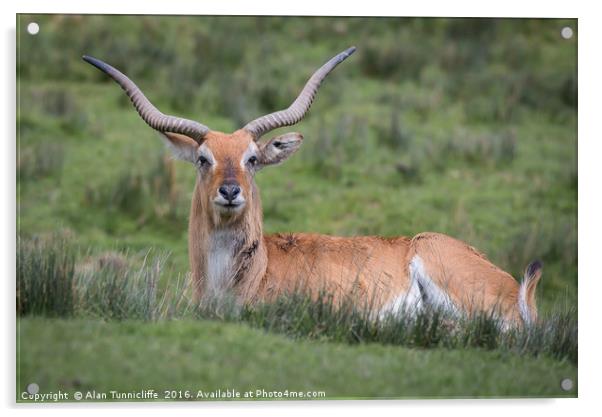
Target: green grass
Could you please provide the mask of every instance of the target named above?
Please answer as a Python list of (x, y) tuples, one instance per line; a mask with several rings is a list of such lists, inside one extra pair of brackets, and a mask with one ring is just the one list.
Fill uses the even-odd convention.
[(187, 270), (187, 217), (194, 180), (194, 168), (183, 162), (164, 163), (161, 140), (139, 118), (118, 86), (79, 59), (82, 54), (97, 55), (124, 70), (164, 112), (197, 119), (216, 130), (232, 131), (256, 116), (288, 106), (307, 76), (328, 57), (354, 43), (359, 50), (327, 79), (307, 118), (295, 127), (307, 139), (298, 154), (281, 166), (259, 172), (257, 179), (264, 205), (266, 232), (306, 231), (342, 235), (410, 235), (433, 230), (462, 239), (486, 253), (493, 262), (517, 277), (532, 259), (542, 259), (546, 265), (539, 295), (541, 308), (548, 311), (560, 301), (576, 302), (577, 277), (576, 234), (577, 191), (576, 128), (576, 42), (561, 40), (558, 27), (577, 24), (574, 20), (392, 19), (174, 17), (58, 16), (34, 16), (45, 30), (33, 38), (20, 26), (18, 73), (19, 98), (19, 236), (30, 237), (62, 231), (97, 251), (120, 249), (143, 252), (151, 248), (170, 252), (169, 266), (182, 273)]
[(461, 349), (482, 348), (529, 356), (547, 356), (577, 364), (577, 333), (576, 310), (557, 308), (553, 314), (542, 315), (537, 323), (523, 328), (504, 328), (494, 312), (463, 316), (432, 308), (417, 311), (414, 315), (394, 315), (382, 316), (371, 305), (369, 300), (348, 300), (335, 304), (329, 293), (309, 294), (302, 288), (291, 294), (285, 294), (272, 301), (240, 306), (233, 297), (207, 298), (198, 303), (192, 295), (194, 286), (189, 277), (175, 279), (166, 277), (165, 256), (146, 254), (140, 259), (115, 252), (96, 257), (77, 258), (75, 250), (62, 240), (46, 242), (20, 242), (19, 249), (17, 291), (17, 311), (21, 317), (36, 315), (55, 317), (90, 317), (107, 320), (141, 320), (147, 322), (177, 319), (215, 319), (231, 322), (240, 322), (272, 332), (282, 333), (296, 339), (308, 339), (352, 344), (373, 342), (411, 347)]
[(560, 381), (566, 377), (576, 381), (576, 368), (570, 363), (543, 358), (536, 359), (476, 349), (464, 350), (432, 349), (426, 350), (368, 344), (354, 346), (293, 340), (269, 334), (240, 325), (208, 321), (170, 321), (158, 323), (120, 322), (101, 322), (94, 320), (56, 320), (40, 318), (24, 318), (19, 321), (18, 393), (33, 381), (38, 384), (42, 392), (64, 390), (68, 392), (93, 390), (102, 391), (128, 391), (138, 388), (165, 390), (189, 390), (196, 395), (198, 390), (208, 391), (234, 389), (241, 392), (260, 389), (266, 390), (325, 391), (327, 399), (362, 398), (467, 397), (575, 397), (577, 391), (565, 392), (560, 389)]
[[(44, 241), (19, 241), (17, 270), (18, 343), (17, 348), (18, 387), (25, 387), (34, 381), (44, 393), (63, 391), (73, 395), (76, 391), (106, 393), (154, 389), (163, 397), (165, 391), (177, 391), (176, 400), (198, 399), (196, 393), (233, 390), (243, 394), (248, 391), (324, 391), (326, 399), (353, 398), (407, 398), (576, 396), (576, 389), (567, 393), (560, 389), (560, 381), (566, 378), (577, 381), (577, 332), (576, 311), (558, 309), (527, 328), (503, 329), (495, 316), (484, 314), (469, 317), (453, 316), (441, 311), (422, 311), (413, 316), (398, 315), (379, 318), (369, 307), (348, 303), (334, 305), (327, 293), (314, 298), (300, 292), (252, 306), (239, 306), (231, 299), (205, 300), (198, 305), (192, 297), (192, 285), (189, 279), (169, 277), (164, 255), (111, 253), (92, 255), (60, 237)], [(92, 397), (88, 400), (114, 400), (110, 397)]]
[[(79, 386), (136, 389), (146, 378), (161, 387), (206, 381), (208, 386), (277, 387), (279, 381), (323, 384), (329, 397), (488, 395), (576, 395), (558, 391), (559, 377), (577, 378), (577, 143), (576, 70), (577, 36), (569, 41), (559, 38), (560, 27), (571, 26), (578, 34), (576, 19), (396, 19), (22, 15), (18, 17), (18, 271), (19, 355), (22, 382), (39, 377), (41, 389)], [(302, 314), (303, 301), (288, 300), (219, 319), (212, 311), (183, 311), (187, 266), (187, 218), (195, 173), (193, 167), (169, 160), (156, 134), (141, 121), (118, 86), (79, 59), (85, 53), (106, 60), (130, 75), (163, 112), (198, 120), (216, 130), (233, 131), (255, 117), (288, 106), (309, 74), (324, 60), (354, 43), (359, 49), (326, 80), (308, 116), (293, 129), (304, 134), (306, 143), (289, 162), (256, 175), (263, 201), (265, 233), (303, 231), (343, 235), (414, 235), (425, 230), (446, 233), (479, 248), (495, 263), (517, 278), (534, 257), (545, 261), (537, 297), (544, 324), (538, 331), (514, 342), (491, 329), (490, 321), (462, 328), (469, 340), (458, 338), (436, 326), (410, 334), (375, 330), (355, 315), (326, 316)], [(24, 26), (33, 18), (43, 29), (35, 36), (28, 36)], [(257, 329), (288, 336), (292, 341)], [(449, 343), (433, 343), (440, 336)]]
[[(457, 147), (465, 132), (459, 131), (453, 139), (430, 137), (448, 115), (444, 112), (433, 116), (429, 127), (419, 127), (424, 133), (416, 133), (408, 151), (393, 150), (378, 143), (374, 131), (361, 142), (359, 136), (344, 137), (321, 149), (329, 134), (318, 127), (336, 131), (337, 122), (321, 122), (319, 112), (299, 127), (308, 140), (300, 152), (284, 165), (260, 172), (256, 178), (262, 194), (266, 232), (307, 231), (343, 235), (413, 235), (423, 231), (438, 231), (464, 240), (486, 253), (493, 262), (518, 277), (526, 265), (535, 258), (543, 259), (545, 267), (539, 298), (544, 309), (567, 297), (576, 301), (576, 185), (574, 121), (526, 120), (512, 124), (516, 134), (516, 155), (511, 162), (497, 162), (495, 151)], [(40, 178), (23, 177), (19, 181), (19, 234), (28, 237), (64, 231), (86, 246), (95, 246), (98, 250), (123, 249), (142, 251), (152, 248), (171, 252), (170, 263), (179, 273), (187, 270), (187, 217), (194, 180), (194, 168), (182, 162), (172, 162), (173, 167), (161, 165), (162, 146), (154, 133), (146, 128), (130, 108), (121, 109), (114, 105), (115, 94), (108, 86), (61, 85), (81, 102), (79, 106), (98, 116), (105, 132), (98, 138), (87, 132), (74, 136), (60, 134), (55, 140), (63, 143), (60, 157), (64, 159), (62, 171)], [(21, 135), (20, 149), (36, 148), (46, 141), (54, 119), (31, 110), (31, 114), (40, 131)], [(470, 129), (467, 140), (477, 143), (482, 134), (493, 140), (504, 127), (490, 126)], [(409, 164), (418, 177), (409, 178), (396, 167)], [(29, 87), (25, 84), (21, 91), (55, 89), (60, 87)], [(157, 172), (164, 177), (156, 187)]]

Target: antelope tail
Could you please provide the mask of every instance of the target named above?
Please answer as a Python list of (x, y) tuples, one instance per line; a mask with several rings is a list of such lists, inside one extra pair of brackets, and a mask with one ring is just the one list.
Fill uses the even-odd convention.
[(524, 277), (519, 289), (518, 304), (519, 312), (522, 320), (525, 325), (529, 325), (537, 321), (537, 311), (535, 295), (537, 285), (542, 275), (542, 269), (543, 265), (541, 261), (535, 260), (528, 265), (525, 271)]

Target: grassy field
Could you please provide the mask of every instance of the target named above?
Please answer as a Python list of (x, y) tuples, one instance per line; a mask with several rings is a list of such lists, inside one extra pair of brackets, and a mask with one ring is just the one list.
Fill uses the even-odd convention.
[[(168, 288), (188, 271), (186, 231), (188, 210), (195, 175), (193, 167), (169, 158), (157, 137), (139, 118), (120, 89), (79, 58), (86, 53), (110, 62), (132, 77), (162, 111), (196, 119), (216, 130), (233, 131), (256, 116), (288, 106), (310, 73), (326, 59), (353, 44), (359, 50), (327, 79), (306, 119), (294, 128), (307, 138), (299, 153), (280, 167), (263, 170), (256, 176), (262, 195), (266, 232), (306, 231), (342, 235), (412, 235), (424, 231), (440, 231), (464, 240), (486, 253), (492, 261), (517, 277), (534, 257), (544, 260), (544, 272), (537, 299), (544, 318), (568, 311), (576, 318), (577, 282), (577, 178), (576, 39), (562, 40), (559, 29), (569, 24), (577, 34), (576, 20), (398, 19), (58, 16), (20, 16), (18, 20), (18, 237), (21, 243), (66, 241), (75, 248), (73, 266), (75, 276), (107, 262), (138, 271), (148, 254), (164, 257), (157, 287)], [(42, 390), (71, 389), (77, 379), (83, 388), (135, 389), (147, 378), (157, 390), (168, 387), (168, 380), (181, 387), (276, 387), (289, 382), (326, 391), (328, 398), (386, 396), (577, 395), (558, 391), (560, 377), (576, 379), (576, 361), (546, 355), (527, 355), (501, 349), (388, 346), (373, 342), (350, 347), (342, 340), (319, 341), (304, 334), (292, 341), (241, 325), (185, 317), (180, 320), (145, 320), (128, 312), (121, 317), (75, 313), (50, 319), (62, 301), (55, 299), (47, 311), (19, 312), (19, 390), (36, 378)], [(24, 27), (33, 19), (40, 24), (40, 34), (29, 36)], [(244, 355), (258, 359), (239, 372)]]
[(292, 340), (239, 325), (208, 321), (174, 321), (141, 325), (137, 322), (104, 322), (85, 320), (59, 320), (32, 318), (20, 322), (19, 387), (34, 381), (41, 387), (60, 387), (68, 392), (111, 391), (126, 392), (135, 389), (155, 389), (164, 400), (164, 390), (189, 391), (196, 401), (197, 391), (235, 390), (241, 393), (248, 391), (324, 391), (326, 399), (367, 398), (466, 397), (575, 397), (576, 387), (568, 393), (560, 389), (560, 381), (566, 377), (576, 381), (576, 368), (568, 363), (542, 358), (536, 359), (481, 350), (412, 349), (372, 344), (353, 346)]

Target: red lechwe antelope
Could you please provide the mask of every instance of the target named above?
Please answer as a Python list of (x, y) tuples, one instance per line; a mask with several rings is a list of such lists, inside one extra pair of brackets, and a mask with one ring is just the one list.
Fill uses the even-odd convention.
[(459, 240), (437, 233), (422, 233), (412, 237), (337, 237), (308, 233), (263, 235), (262, 207), (258, 188), (254, 180), (255, 174), (264, 167), (281, 163), (298, 150), (304, 138), (300, 133), (289, 133), (261, 142), (262, 135), (276, 128), (293, 125), (302, 119), (310, 107), (321, 83), (332, 70), (356, 50), (352, 47), (332, 58), (314, 73), (290, 107), (258, 118), (231, 134), (211, 130), (198, 122), (161, 113), (129, 78), (113, 67), (92, 57), (84, 56), (84, 60), (107, 74), (122, 87), (143, 120), (158, 132), (176, 157), (194, 164), (197, 174), (189, 221), (189, 260), (197, 296), (233, 293), (242, 304), (271, 299), (285, 292), (302, 289), (314, 295), (318, 291), (329, 291), (335, 299), (372, 300), (372, 307), (381, 314), (410, 313), (429, 305), (466, 313), (478, 311), (494, 312), (502, 317), (505, 323), (528, 324), (536, 320), (535, 288), (541, 276), (541, 262), (533, 262), (527, 267), (521, 285), (509, 274), (494, 265), (475, 249)]

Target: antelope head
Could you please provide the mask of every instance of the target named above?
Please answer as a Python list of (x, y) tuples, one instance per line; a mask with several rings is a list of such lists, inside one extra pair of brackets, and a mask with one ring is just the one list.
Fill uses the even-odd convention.
[(197, 181), (203, 191), (203, 206), (216, 224), (235, 221), (243, 216), (248, 207), (253, 205), (254, 199), (258, 199), (254, 179), (255, 173), (264, 167), (281, 163), (294, 153), (302, 143), (303, 137), (300, 133), (289, 133), (264, 141), (260, 141), (263, 135), (277, 128), (294, 125), (301, 120), (309, 109), (323, 80), (338, 65), (355, 51), (355, 47), (351, 47), (330, 59), (311, 76), (298, 96), (288, 108), (258, 118), (250, 122), (242, 128), (230, 134), (214, 131), (199, 122), (164, 114), (157, 109), (131, 80), (117, 69), (93, 57), (83, 56), (84, 60), (104, 72), (120, 85), (130, 99), (142, 119), (151, 127), (160, 133), (161, 137), (176, 158), (192, 163), (197, 169)]

